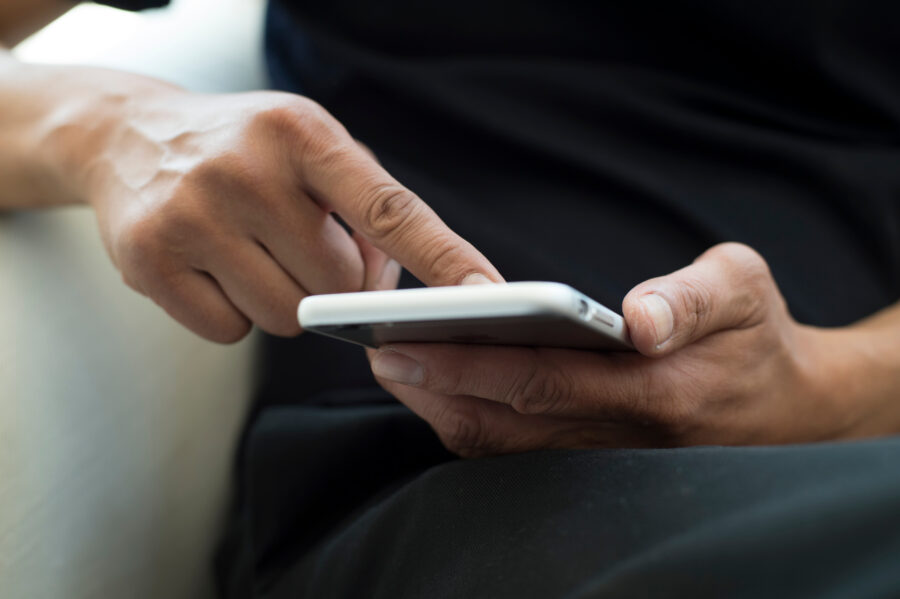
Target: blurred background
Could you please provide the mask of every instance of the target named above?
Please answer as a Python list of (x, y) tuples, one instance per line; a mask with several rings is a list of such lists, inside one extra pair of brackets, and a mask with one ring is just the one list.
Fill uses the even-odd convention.
[[(251, 394), (254, 338), (226, 348), (203, 341), (175, 324), (154, 304), (125, 287), (104, 251), (90, 209), (74, 207), (37, 213), (0, 214), (0, 352), (0, 595), (1, 599), (198, 598), (212, 596), (210, 563), (228, 501), (234, 449)], [(13, 50), (20, 59), (33, 62), (87, 64), (123, 69), (166, 79), (196, 91), (221, 92), (266, 87), (261, 55), (262, 0), (174, 0), (170, 8), (135, 14), (83, 3)]]
[(261, 40), (264, 1), (259, 0), (173, 0), (168, 8), (131, 13), (91, 3), (78, 5), (61, 18), (18, 46), (14, 52), (24, 60), (35, 62), (89, 64), (125, 69), (166, 79), (197, 91), (238, 91), (265, 87)]

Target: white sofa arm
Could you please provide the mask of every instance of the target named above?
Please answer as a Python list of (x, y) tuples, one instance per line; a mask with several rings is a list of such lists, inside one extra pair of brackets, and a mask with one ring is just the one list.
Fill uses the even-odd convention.
[[(126, 288), (106, 256), (89, 209), (73, 208), (42, 213), (0, 215), (0, 595), (3, 599), (194, 598), (211, 595), (211, 558), (226, 505), (235, 444), (250, 397), (254, 338), (228, 348), (205, 342), (175, 324), (155, 304)], [(261, 2), (249, 0), (182, 0), (169, 12), (145, 19), (123, 13), (113, 15), (131, 30), (126, 39), (113, 40), (92, 57), (78, 56), (48, 39), (77, 34), (79, 20), (98, 6), (66, 17), (78, 26), (53, 25), (43, 38), (20, 50), (27, 58), (90, 62), (138, 70), (211, 92), (258, 87), (262, 81), (258, 48)], [(184, 24), (206, 6), (205, 29), (192, 32)]]

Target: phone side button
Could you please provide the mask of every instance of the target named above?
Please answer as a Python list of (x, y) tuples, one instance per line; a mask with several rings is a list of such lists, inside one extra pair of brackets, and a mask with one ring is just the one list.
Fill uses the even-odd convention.
[(597, 322), (601, 323), (610, 327), (614, 327), (614, 322), (608, 315), (604, 314), (600, 311), (595, 309), (591, 315), (593, 320)]

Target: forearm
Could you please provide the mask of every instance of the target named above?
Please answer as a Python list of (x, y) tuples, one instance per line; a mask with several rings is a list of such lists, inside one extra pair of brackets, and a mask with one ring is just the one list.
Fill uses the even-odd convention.
[(841, 412), (848, 415), (845, 424), (849, 436), (867, 436), (900, 433), (900, 301), (849, 327), (820, 330), (810, 338), (816, 347), (813, 355), (818, 357), (815, 369), (820, 393), (840, 408)]
[(103, 130), (111, 128), (112, 115), (121, 113), (121, 108), (133, 98), (171, 88), (165, 83), (139, 76), (97, 68), (24, 64), (14, 59), (9, 52), (0, 49), (0, 142), (0, 178), (4, 183), (0, 188), (0, 209), (35, 208), (76, 203), (84, 200), (84, 183), (81, 179), (88, 169), (84, 168), (105, 138)]

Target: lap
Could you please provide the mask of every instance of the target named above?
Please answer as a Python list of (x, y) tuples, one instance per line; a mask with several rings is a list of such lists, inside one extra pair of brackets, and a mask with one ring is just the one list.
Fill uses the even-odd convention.
[(900, 575), (894, 566), (900, 552), (900, 479), (895, 468), (900, 458), (900, 438), (854, 443), (752, 448), (711, 447), (647, 450), (551, 451), (466, 461), (449, 457), (423, 423), (376, 392), (357, 391), (355, 397), (334, 401), (328, 397), (302, 405), (271, 407), (261, 412), (247, 434), (242, 463), (240, 506), (221, 565), (228, 596), (291, 597), (510, 597), (638, 595), (758, 596), (827, 594), (883, 597), (900, 592)]

